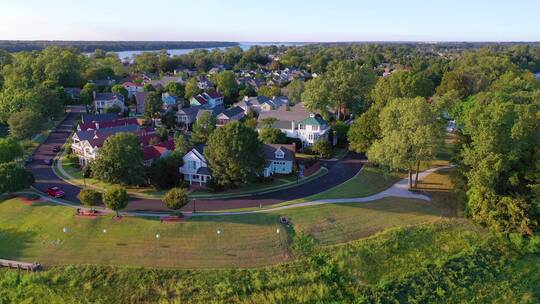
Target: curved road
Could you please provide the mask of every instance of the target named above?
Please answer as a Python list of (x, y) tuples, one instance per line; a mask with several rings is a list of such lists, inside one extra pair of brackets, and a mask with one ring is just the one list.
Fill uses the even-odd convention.
[[(334, 161), (323, 161), (322, 165), (328, 168), (328, 173), (321, 177), (296, 187), (270, 193), (239, 198), (212, 200), (208, 199), (191, 202), (181, 210), (192, 211), (194, 202), (197, 211), (203, 211), (222, 210), (271, 205), (316, 194), (334, 187), (348, 180), (358, 173), (364, 163), (358, 154), (349, 153), (344, 160)], [(34, 174), (35, 180), (34, 187), (39, 190), (45, 192), (48, 187), (59, 186), (65, 193), (65, 199), (74, 202), (78, 202), (76, 196), (81, 189), (64, 181), (55, 174), (50, 166), (44, 164), (44, 160), (54, 158), (55, 154), (53, 150), (54, 146), (63, 145), (71, 132), (76, 116), (81, 113), (83, 109), (72, 108), (65, 119), (43, 144), (39, 146), (34, 155), (34, 161), (26, 167)], [(131, 198), (127, 211), (163, 211), (167, 210), (160, 200), (152, 199)]]

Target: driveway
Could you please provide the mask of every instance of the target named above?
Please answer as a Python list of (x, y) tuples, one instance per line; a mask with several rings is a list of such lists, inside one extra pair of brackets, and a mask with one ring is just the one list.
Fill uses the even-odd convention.
[[(192, 211), (194, 202), (197, 211), (203, 211), (222, 210), (271, 205), (312, 195), (328, 190), (348, 180), (356, 175), (362, 167), (363, 161), (359, 155), (350, 152), (345, 159), (336, 161), (323, 161), (322, 165), (328, 168), (328, 173), (322, 177), (296, 187), (270, 193), (245, 197), (219, 200), (197, 200), (189, 204), (181, 210)], [(37, 150), (34, 155), (34, 161), (26, 167), (34, 174), (35, 180), (34, 187), (44, 193), (48, 187), (57, 186), (64, 190), (66, 200), (78, 203), (77, 195), (81, 188), (64, 181), (55, 174), (50, 166), (44, 164), (44, 160), (54, 158), (55, 154), (53, 150), (54, 146), (64, 144), (71, 133), (74, 121), (84, 110), (80, 108), (71, 108), (66, 118)], [(131, 198), (127, 211), (162, 211), (167, 210), (160, 200), (150, 199)]]

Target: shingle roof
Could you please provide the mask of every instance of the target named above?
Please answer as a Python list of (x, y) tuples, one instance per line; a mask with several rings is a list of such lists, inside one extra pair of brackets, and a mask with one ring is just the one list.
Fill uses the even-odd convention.
[[(262, 147), (262, 152), (264, 157), (266, 161), (270, 161), (274, 160), (279, 161), (290, 161), (294, 160), (295, 154), (295, 147), (294, 145), (272, 144), (264, 144)], [(277, 158), (276, 159), (275, 154), (277, 150), (281, 150), (284, 154), (284, 158)]]
[(116, 99), (124, 101), (124, 97), (122, 94), (116, 93), (96, 93), (95, 100), (112, 100)]
[(114, 134), (121, 132), (136, 132), (140, 129), (138, 125), (124, 125), (122, 126), (121, 126), (109, 128), (97, 130), (93, 130), (76, 132), (77, 137), (82, 141), (92, 139), (97, 136), (99, 138), (107, 137)]
[(115, 113), (107, 113), (105, 114), (82, 114), (81, 119), (82, 123), (99, 122), (103, 121), (107, 121), (117, 119), (119, 118), (119, 115)]
[(120, 119), (107, 120), (96, 122), (95, 121), (84, 123), (79, 124), (79, 129), (80, 127), (81, 131), (86, 131), (91, 129), (94, 130), (98, 129), (103, 129), (121, 126), (128, 125), (138, 125), (138, 122), (136, 118), (124, 118)]

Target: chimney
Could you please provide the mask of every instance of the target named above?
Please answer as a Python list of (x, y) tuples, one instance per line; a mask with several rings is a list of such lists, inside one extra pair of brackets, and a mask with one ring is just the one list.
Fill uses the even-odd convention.
[(293, 119), (291, 122), (291, 128), (293, 129), (291, 129), (294, 133), (295, 127), (295, 122)]
[(97, 121), (95, 124), (96, 130), (100, 129), (99, 128), (99, 124)]
[(94, 102), (96, 98), (96, 91), (94, 91), (92, 92), (93, 98)]
[(97, 130), (94, 130), (94, 135), (93, 139), (98, 139)]

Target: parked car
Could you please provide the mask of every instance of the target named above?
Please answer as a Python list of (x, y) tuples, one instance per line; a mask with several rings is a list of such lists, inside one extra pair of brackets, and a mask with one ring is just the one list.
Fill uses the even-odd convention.
[(26, 164), (29, 164), (33, 162), (33, 156), (29, 156), (25, 161)]
[(59, 152), (61, 149), (61, 147), (59, 146), (54, 146), (53, 148), (53, 152)]
[(44, 162), (46, 165), (51, 165), (52, 163), (52, 159), (45, 159)]
[(56, 198), (60, 198), (64, 196), (66, 194), (58, 187), (51, 187), (47, 189), (47, 193), (48, 195)]

